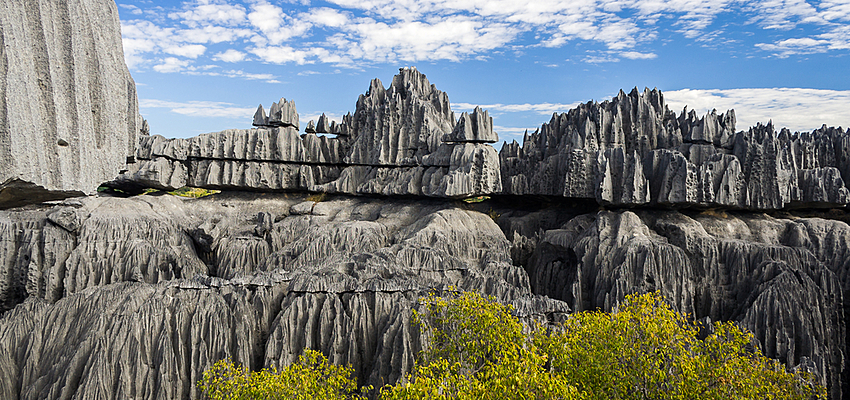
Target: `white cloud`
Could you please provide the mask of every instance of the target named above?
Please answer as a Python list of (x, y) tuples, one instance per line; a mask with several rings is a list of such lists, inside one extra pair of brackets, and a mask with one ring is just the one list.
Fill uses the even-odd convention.
[(257, 3), (252, 6), (252, 11), (248, 15), (248, 19), (253, 27), (259, 30), (267, 41), (273, 45), (279, 45), (284, 41), (304, 35), (311, 27), (310, 23), (301, 19), (292, 17), (286, 14), (281, 7), (266, 3)]
[(565, 112), (577, 106), (580, 103), (539, 103), (507, 104), (497, 103), (493, 104), (455, 103), (450, 104), (455, 111), (472, 111), (475, 107), (479, 107), (490, 112), (496, 111), (499, 112), (532, 112), (543, 115), (555, 113)]
[(822, 21), (816, 8), (804, 0), (761, 0), (763, 1), (754, 2), (748, 7), (752, 14), (751, 22), (758, 24), (766, 29), (771, 29), (786, 30), (794, 28), (799, 23), (817, 23)]
[(280, 83), (276, 76), (271, 74), (266, 73), (262, 74), (251, 73), (247, 73), (241, 70), (227, 70), (220, 73), (224, 76), (235, 78), (241, 78), (249, 80), (260, 80), (267, 81), (267, 83)]
[[(785, 57), (800, 54), (836, 52), (850, 50), (850, 4), (849, 0), (822, 0), (816, 4), (801, 0), (767, 0), (756, 2), (732, 0), (539, 0), (522, 2), (510, 0), (335, 0), (314, 7), (306, 0), (302, 5), (264, 0), (194, 0), (184, 3), (181, 10), (167, 15), (162, 11), (157, 23), (138, 20), (123, 21), (125, 57), (132, 69), (140, 68), (167, 55), (221, 62), (238, 62), (251, 53), (264, 62), (279, 64), (299, 64), (322, 63), (361, 69), (364, 63), (387, 63), (474, 59), (485, 60), (495, 52), (522, 51), (526, 48), (575, 46), (579, 53), (575, 58), (594, 65), (623, 59), (644, 60), (658, 57), (657, 52), (645, 50), (660, 39), (671, 40), (665, 32), (681, 35), (703, 46), (729, 42), (718, 19), (721, 14), (739, 13), (755, 29), (768, 29), (774, 33), (773, 38), (754, 45), (766, 55)], [(788, 30), (803, 24), (816, 28)], [(121, 6), (133, 13), (135, 6)]]
[(233, 49), (229, 49), (224, 52), (218, 53), (213, 56), (214, 60), (233, 63), (242, 61), (246, 58), (246, 54), (242, 52)]
[(622, 52), (618, 54), (624, 58), (631, 59), (653, 59), (658, 57), (655, 53), (642, 53), (634, 51), (630, 51), (626, 52)]
[(198, 44), (192, 45), (174, 45), (168, 46), (163, 48), (163, 52), (173, 55), (194, 59), (201, 55), (206, 51), (206, 47)]
[(232, 42), (239, 39), (252, 37), (256, 34), (248, 29), (235, 28), (231, 27), (213, 26), (209, 25), (200, 28), (184, 29), (177, 32), (177, 40), (190, 43), (215, 43)]
[(322, 8), (313, 9), (303, 17), (303, 18), (317, 25), (338, 28), (349, 22), (348, 16), (344, 13), (334, 9), (324, 7)]
[(716, 108), (720, 112), (735, 108), (736, 112), (738, 130), (744, 130), (758, 122), (765, 123), (771, 119), (777, 128), (786, 127), (794, 131), (810, 131), (824, 125), (850, 127), (850, 116), (847, 112), (850, 107), (850, 91), (791, 88), (765, 88), (760, 89), (699, 90), (689, 89), (663, 92), (665, 100), (672, 110), (679, 112), (686, 105), (702, 114)]
[(765, 3), (756, 3), (754, 7), (756, 14), (752, 21), (767, 29), (789, 30), (801, 24), (812, 24), (820, 28), (818, 33), (788, 38), (781, 38), (771, 43), (756, 43), (756, 47), (769, 52), (774, 56), (780, 58), (786, 58), (793, 55), (803, 55), (850, 49), (850, 26), (839, 22), (850, 21), (850, 0), (824, 0), (816, 7), (802, 0), (772, 0)]
[(588, 55), (582, 59), (583, 62), (591, 64), (597, 64), (611, 62), (617, 62), (621, 60), (609, 54), (592, 54)]
[(170, 18), (179, 19), (187, 23), (191, 26), (204, 25), (202, 24), (213, 23), (229, 25), (235, 25), (244, 21), (246, 17), (246, 11), (240, 6), (236, 6), (229, 4), (207, 0), (199, 0), (195, 3), (187, 6), (184, 11), (170, 14)]
[(179, 72), (184, 70), (190, 65), (190, 61), (185, 60), (181, 60), (177, 58), (173, 57), (168, 57), (162, 60), (158, 64), (152, 67), (157, 72), (164, 73), (168, 73)]
[(350, 28), (352, 33), (339, 37), (341, 49), (347, 49), (346, 54), (354, 59), (364, 59), (382, 62), (402, 61), (435, 60), (443, 59), (457, 61), (472, 53), (479, 53), (502, 46), (514, 38), (516, 32), (513, 28), (498, 24), (485, 25), (483, 21), (468, 17), (454, 16), (431, 23), (415, 21), (389, 24), (372, 20), (361, 20)]
[(301, 65), (314, 62), (310, 58), (325, 53), (324, 49), (302, 50), (287, 46), (270, 46), (268, 47), (258, 47), (249, 49), (250, 52), (266, 62), (280, 64), (291, 62)]
[(756, 47), (769, 52), (780, 58), (785, 58), (791, 55), (802, 54), (822, 53), (827, 51), (828, 41), (811, 38), (794, 38), (782, 40), (774, 43), (757, 43)]
[(140, 110), (144, 110), (154, 108), (168, 108), (172, 112), (188, 116), (209, 118), (213, 117), (250, 120), (256, 111), (256, 107), (243, 107), (237, 106), (231, 103), (221, 102), (201, 101), (175, 102), (151, 99), (140, 99), (139, 104)]
[(138, 7), (134, 5), (124, 4), (119, 4), (119, 7), (123, 8), (127, 10), (132, 14), (136, 15), (140, 15), (144, 12)]
[(850, 1), (846, 0), (822, 0), (818, 7), (821, 11), (821, 17), (826, 20), (831, 21), (850, 21)]

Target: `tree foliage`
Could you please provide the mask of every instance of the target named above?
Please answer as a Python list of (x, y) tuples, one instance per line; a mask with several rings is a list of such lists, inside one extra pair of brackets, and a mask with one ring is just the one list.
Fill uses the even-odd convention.
[[(387, 385), (378, 393), (383, 400), (410, 399), (796, 399), (825, 398), (825, 389), (806, 373), (788, 373), (777, 361), (763, 357), (750, 334), (741, 330), (733, 323), (713, 323), (713, 333), (701, 340), (699, 326), (670, 308), (659, 293), (629, 296), (615, 313), (592, 311), (572, 314), (564, 323), (553, 327), (528, 327), (512, 314), (512, 308), (474, 293), (451, 293), (443, 297), (433, 294), (423, 299), (421, 312), (414, 312), (414, 320), (420, 325), (426, 345), (413, 372), (395, 386)], [(305, 355), (295, 364), (282, 371), (262, 371), (253, 373), (221, 361), (207, 371), (199, 385), (211, 399), (303, 399), (314, 398), (337, 399), (361, 398), (350, 368), (332, 366), (319, 352), (305, 350)]]
[(534, 340), (547, 356), (550, 370), (592, 398), (617, 399), (806, 399), (825, 396), (825, 389), (815, 383), (811, 375), (789, 373), (776, 361), (763, 356), (756, 346), (751, 333), (745, 332), (732, 322), (718, 322), (713, 324), (713, 333), (703, 340), (699, 340), (699, 326), (672, 310), (658, 292), (641, 295), (631, 295), (617, 313), (603, 313), (598, 311), (577, 313), (567, 320), (560, 329), (548, 334), (537, 334)]
[(241, 367), (229, 360), (221, 360), (205, 371), (202, 379), (197, 383), (206, 398), (214, 400), (233, 400), (286, 399), (301, 400), (324, 399), (332, 400), (365, 399), (364, 393), (370, 388), (358, 389), (352, 368), (333, 365), (318, 351), (305, 349), (304, 354), (299, 357), (298, 361), (279, 371), (275, 369), (264, 369), (258, 372), (252, 372), (246, 367)]
[(419, 365), (403, 384), (382, 389), (383, 399), (735, 399), (806, 399), (825, 396), (825, 391), (810, 375), (789, 373), (778, 362), (764, 357), (756, 347), (751, 334), (743, 332), (733, 323), (714, 323), (712, 334), (703, 340), (699, 340), (699, 326), (672, 310), (658, 293), (627, 296), (626, 302), (614, 314), (595, 311), (574, 314), (562, 325), (547, 330), (538, 325), (529, 335), (509, 307), (472, 293), (460, 293), (445, 298), (432, 295), (424, 300), (424, 312), (415, 316), (431, 340), (431, 346), (424, 351)]

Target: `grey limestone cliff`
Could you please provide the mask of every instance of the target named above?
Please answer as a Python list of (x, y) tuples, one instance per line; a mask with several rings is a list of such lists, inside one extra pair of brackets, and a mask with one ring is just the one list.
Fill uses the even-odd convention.
[(516, 142), (505, 144), (500, 153), (504, 194), (529, 194), (591, 199), (603, 204), (632, 206), (643, 205), (720, 207), (736, 209), (772, 210), (790, 207), (843, 206), (850, 202), (850, 193), (845, 184), (848, 178), (845, 143), (850, 133), (839, 128), (823, 128), (810, 133), (776, 132), (771, 124), (754, 126), (747, 131), (735, 131), (735, 113), (731, 110), (724, 114), (710, 113), (701, 118), (687, 109), (677, 116), (667, 108), (660, 91), (647, 89), (642, 94), (635, 89), (628, 94), (622, 92), (611, 101), (585, 103), (567, 113), (557, 114), (537, 131), (526, 135), (521, 146)]
[(788, 368), (809, 367), (829, 386), (831, 398), (841, 398), (842, 385), (846, 385), (847, 351), (846, 313), (850, 309), (847, 253), (850, 242), (850, 226), (842, 222), (817, 218), (784, 219), (758, 214), (732, 214), (713, 212), (682, 213), (669, 211), (603, 212), (560, 219), (550, 211), (533, 213), (504, 213), (499, 222), (514, 241), (514, 254), (522, 253), (533, 291), (567, 302), (573, 310), (611, 309), (629, 293), (660, 291), (678, 310), (695, 318), (716, 321), (735, 321), (755, 334), (765, 355), (782, 361)]
[[(167, 139), (157, 136), (141, 137), (136, 156), (139, 162), (111, 185), (120, 188), (145, 187), (172, 189), (188, 186), (221, 189), (290, 190), (369, 195), (405, 195), (459, 198), (500, 192), (502, 188), (498, 154), (493, 147), (485, 143), (497, 140), (489, 115), (477, 108), (472, 117), (464, 113), (457, 133), (452, 133), (456, 122), (446, 94), (438, 90), (416, 68), (403, 68), (386, 89), (379, 80), (373, 80), (368, 91), (358, 99), (355, 113), (345, 116), (339, 125), (323, 116), (306, 134), (299, 134), (297, 124), (272, 124), (272, 116), (266, 117), (262, 105), (258, 109), (253, 122), (257, 129), (235, 129), (202, 135), (188, 139)], [(294, 102), (282, 99), (275, 112), (291, 115), (287, 119), (298, 121)], [(316, 135), (321, 131), (336, 136)]]
[(0, 189), (1, 207), (37, 200), (94, 192), (101, 183), (113, 179), (125, 167), (128, 157), (133, 157), (142, 122), (139, 114), (135, 85), (124, 62), (117, 8), (112, 0), (50, 1), (32, 1), (10, 0), (0, 4), (0, 161)]
[(422, 342), (409, 317), (422, 293), (454, 287), (489, 294), (515, 306), (519, 316), (559, 320), (571, 312), (596, 309), (612, 310), (628, 293), (658, 291), (678, 310), (699, 319), (734, 321), (753, 332), (763, 352), (793, 368), (808, 368), (828, 387), (832, 398), (840, 398), (847, 385), (847, 310), (850, 225), (833, 219), (746, 213), (648, 210), (591, 212), (584, 206), (513, 207), (512, 202), (483, 203), (477, 210), (444, 200), (338, 197), (315, 203), (298, 194), (259, 194), (231, 192), (195, 200), (165, 195), (71, 200), (52, 207), (16, 209), (0, 213), (0, 285), (4, 314), (0, 321), (0, 392), (27, 398), (115, 398), (110, 391), (132, 398), (194, 398), (199, 373), (214, 361), (228, 356), (253, 368), (289, 364), (306, 347), (322, 350), (333, 362), (353, 364), (360, 383), (393, 382), (411, 368)]
[(195, 385), (203, 369), (226, 356), (255, 368), (286, 365), (307, 347), (321, 350), (335, 363), (352, 363), (362, 384), (393, 382), (410, 369), (421, 346), (418, 330), (410, 321), (410, 310), (418, 306), (418, 298), (434, 288), (442, 291), (450, 287), (487, 293), (515, 306), (520, 317), (559, 318), (570, 311), (565, 303), (532, 294), (525, 270), (511, 263), (509, 243), (497, 225), (485, 214), (456, 207), (449, 202), (399, 201), (342, 198), (320, 202), (306, 201), (304, 196), (232, 194), (197, 200), (145, 195), (134, 198), (88, 198), (48, 208), (5, 212), (0, 220), (1, 265), (11, 273), (2, 277), (5, 314), (0, 319), (0, 392), (4, 397), (37, 398), (197, 398)]

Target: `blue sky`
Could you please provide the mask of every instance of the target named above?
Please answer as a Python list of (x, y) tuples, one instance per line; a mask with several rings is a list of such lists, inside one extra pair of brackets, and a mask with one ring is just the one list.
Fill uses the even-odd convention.
[(231, 128), (248, 128), (258, 103), (267, 108), (281, 97), (295, 100), (303, 124), (324, 112), (334, 119), (354, 109), (356, 100), (377, 76), (387, 85), (400, 66), (416, 66), (438, 88), (446, 92), (457, 115), (479, 105), (489, 111), (502, 140), (520, 139), (524, 129), (534, 130), (556, 113), (566, 111), (582, 101), (611, 99), (620, 89), (658, 87), (673, 110), (678, 112), (686, 105), (701, 112), (736, 108), (739, 130), (768, 119), (794, 130), (811, 130), (823, 124), (850, 127), (850, 0), (798, 1), (793, 0), (747, 1), (719, 0), (558, 0), (528, 1), (502, 0), (416, 0), (250, 1), (222, 0), (167, 1), (118, 0), (125, 56), (138, 88), (141, 111), (155, 133), (170, 137), (184, 137)]

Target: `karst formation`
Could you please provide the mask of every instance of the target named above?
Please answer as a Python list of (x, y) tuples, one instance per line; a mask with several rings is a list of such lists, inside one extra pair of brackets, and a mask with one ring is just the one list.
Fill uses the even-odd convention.
[[(117, 9), (112, 0), (9, 1), (0, 10), (0, 279), (0, 399), (195, 399), (200, 395), (195, 384), (206, 367), (226, 357), (255, 369), (289, 364), (306, 348), (320, 349), (334, 363), (353, 365), (359, 383), (380, 386), (409, 373), (423, 344), (410, 315), (428, 291), (467, 290), (494, 296), (527, 320), (558, 322), (577, 311), (615, 308), (629, 293), (659, 291), (677, 310), (701, 321), (733, 321), (754, 333), (762, 352), (790, 368), (811, 371), (837, 400), (850, 393), (846, 320), (850, 307), (850, 190), (850, 130), (828, 127), (801, 133), (764, 125), (739, 129), (734, 110), (699, 115), (692, 110), (670, 111), (660, 90), (634, 91), (558, 113), (520, 142), (502, 144), (486, 109), (454, 114), (448, 97), (414, 67), (403, 67), (387, 86), (375, 78), (342, 120), (299, 121), (295, 100), (283, 98), (262, 106), (245, 126), (178, 140), (152, 135), (139, 114), (134, 84), (122, 57)], [(164, 193), (185, 186), (221, 190), (218, 194), (193, 200)]]

